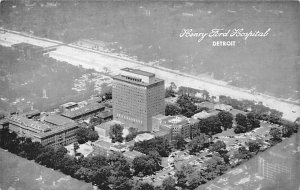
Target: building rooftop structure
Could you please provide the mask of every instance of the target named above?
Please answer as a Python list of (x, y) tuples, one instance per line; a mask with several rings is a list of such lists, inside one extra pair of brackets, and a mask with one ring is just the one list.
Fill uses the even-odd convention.
[(67, 109), (78, 106), (78, 103), (74, 102), (70, 102), (66, 103), (60, 106), (62, 107), (66, 109)]
[(50, 115), (45, 117), (44, 120), (47, 123), (54, 125), (60, 126), (65, 125), (70, 123), (74, 123), (74, 121), (68, 118), (55, 114), (56, 115)]
[(197, 119), (200, 120), (205, 119), (212, 116), (216, 115), (220, 112), (216, 110), (212, 110), (214, 111), (208, 112), (204, 111), (197, 113), (192, 116), (193, 119)]
[(29, 130), (35, 133), (35, 137), (41, 138), (57, 133), (73, 128), (77, 126), (77, 123), (75, 122), (69, 123), (62, 125), (49, 125), (49, 124), (38, 121), (35, 121), (22, 116), (16, 115), (14, 115), (9, 118), (9, 121), (18, 123), (19, 124), (25, 127)]
[(14, 115), (9, 118), (10, 120), (20, 124), (28, 128), (36, 133), (44, 133), (50, 131), (52, 131), (51, 130), (50, 126), (43, 124), (37, 121), (32, 120), (22, 116)]
[(109, 110), (106, 110), (104, 111), (99, 114), (98, 113), (98, 117), (99, 117), (104, 120), (107, 120), (105, 119), (113, 117), (113, 112)]
[(123, 153), (124, 157), (127, 158), (131, 159), (132, 160), (137, 157), (145, 156), (146, 155), (142, 153), (135, 150), (131, 150), (133, 151), (127, 151)]
[(161, 124), (168, 128), (170, 128), (176, 125), (177, 126), (181, 126), (185, 124), (188, 124), (189, 123), (189, 119), (187, 117), (180, 115), (176, 116), (167, 116), (166, 118), (162, 119), (162, 123)]
[(30, 119), (36, 116), (38, 116), (42, 113), (38, 110), (34, 109), (35, 110), (31, 110), (23, 114), (23, 115), (29, 119)]
[(232, 106), (224, 104), (218, 104), (214, 106), (215, 111), (216, 110), (225, 111), (229, 111), (233, 109)]
[(117, 124), (122, 125), (123, 125), (123, 123), (119, 121), (113, 120), (110, 121), (102, 123), (99, 125), (95, 126), (95, 127), (107, 130), (110, 130), (110, 127)]
[(149, 77), (154, 77), (155, 75), (156, 74), (144, 71), (137, 69), (128, 68), (124, 68), (120, 70), (123, 71), (124, 71), (132, 73), (139, 75), (141, 75)]
[(162, 130), (155, 132), (152, 134), (156, 137), (164, 137), (170, 134), (170, 131), (166, 130)]
[(92, 112), (99, 111), (105, 108), (102, 104), (96, 103), (88, 103), (90, 104), (83, 105), (79, 107), (74, 108), (69, 110), (65, 110), (61, 115), (71, 119), (75, 119), (82, 116), (83, 115), (88, 114)]
[(94, 146), (102, 148), (107, 150), (111, 150), (110, 149), (114, 144), (113, 143), (102, 140), (99, 140), (93, 143), (94, 145)]
[(215, 104), (210, 102), (203, 102), (199, 103), (196, 103), (196, 105), (198, 109), (201, 108), (205, 107), (209, 109), (209, 110), (213, 110), (215, 106)]
[(157, 78), (155, 78), (148, 83), (141, 80), (140, 79), (131, 77), (122, 75), (117, 75), (113, 77), (111, 77), (115, 80), (126, 81), (126, 82), (141, 86), (146, 86), (144, 87), (150, 86), (159, 82), (163, 82), (164, 80)]
[(153, 139), (155, 136), (149, 133), (144, 133), (137, 135), (134, 140), (136, 142), (148, 140)]

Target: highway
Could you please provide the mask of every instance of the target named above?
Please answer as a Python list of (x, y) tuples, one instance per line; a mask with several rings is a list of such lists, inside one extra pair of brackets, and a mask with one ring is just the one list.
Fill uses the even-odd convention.
[(212, 95), (216, 96), (223, 95), (238, 99), (243, 99), (260, 102), (269, 107), (283, 112), (283, 118), (293, 121), (300, 116), (300, 106), (295, 103), (284, 100), (263, 94), (257, 93), (253, 94), (248, 90), (227, 85), (220, 81), (204, 79), (184, 73), (166, 68), (150, 66), (146, 64), (115, 53), (111, 53), (99, 52), (74, 45), (64, 44), (61, 42), (37, 37), (13, 31), (3, 29), (0, 33), (0, 45), (7, 46), (14, 44), (23, 42), (44, 47), (50, 47), (56, 45), (61, 45), (54, 51), (49, 52), (49, 56), (60, 61), (64, 61), (77, 66), (81, 65), (85, 68), (94, 68), (96, 71), (107, 72), (107, 69), (111, 75), (117, 74), (121, 68), (127, 67), (131, 67), (155, 73), (157, 77), (164, 79), (167, 86), (170, 82), (174, 82), (178, 86), (185, 86), (208, 91)]

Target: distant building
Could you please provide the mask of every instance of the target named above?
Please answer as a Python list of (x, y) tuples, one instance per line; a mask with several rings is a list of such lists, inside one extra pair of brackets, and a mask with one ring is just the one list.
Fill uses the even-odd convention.
[(102, 140), (99, 140), (93, 143), (92, 144), (93, 148), (94, 146), (94, 150), (93, 154), (96, 155), (94, 154), (98, 155), (96, 154), (107, 156), (111, 154), (112, 153), (111, 148), (113, 145), (113, 143)]
[(74, 108), (78, 107), (78, 103), (74, 102), (69, 102), (67, 103), (66, 103), (60, 106), (60, 107), (62, 110), (63, 111), (70, 110)]
[(164, 80), (156, 78), (155, 74), (136, 69), (126, 68), (121, 69), (121, 74), (117, 75), (113, 77), (113, 87), (112, 91), (113, 103), (113, 118), (120, 121), (125, 124), (126, 128), (133, 127), (140, 131), (152, 131), (152, 116), (159, 114), (164, 114), (165, 110), (165, 104), (164, 99), (165, 95)]
[(233, 109), (232, 106), (224, 104), (218, 104), (214, 106), (214, 109), (220, 111), (231, 111)]
[(68, 118), (58, 115), (54, 114), (56, 115), (52, 115), (46, 116), (47, 117), (43, 118), (43, 121), (47, 124), (51, 126), (62, 126), (70, 123), (74, 123), (74, 121)]
[(209, 109), (209, 111), (214, 109), (214, 108), (216, 104), (209, 102), (203, 102), (199, 103), (195, 103), (195, 104), (197, 107), (197, 109), (204, 108), (205, 108), (205, 107)]
[(69, 118), (73, 120), (85, 119), (85, 118), (98, 113), (104, 110), (105, 108), (102, 104), (96, 103), (89, 103), (85, 105), (84, 104), (80, 105), (77, 106), (71, 109), (66, 109), (60, 114), (63, 116)]
[(181, 115), (177, 116), (169, 116), (157, 115), (152, 118), (153, 122), (153, 128), (156, 129), (158, 128), (161, 129), (153, 134), (159, 134), (161, 130), (162, 131), (167, 131), (169, 130), (170, 135), (171, 133), (170, 139), (173, 140), (175, 136), (180, 135), (184, 137), (182, 138), (190, 138), (191, 132), (191, 127), (199, 122), (199, 120), (191, 119)]
[(215, 110), (214, 110), (210, 112), (203, 111), (198, 113), (197, 113), (192, 116), (193, 119), (197, 119), (200, 120), (205, 119), (212, 116), (218, 115), (219, 111)]
[(155, 136), (155, 135), (148, 133), (141, 133), (143, 134), (139, 134), (135, 137), (134, 141), (136, 142), (149, 140), (154, 138)]
[(262, 157), (259, 157), (258, 160), (258, 174), (265, 178), (263, 179), (269, 180), (275, 182), (278, 177), (280, 176), (284, 176), (287, 180), (291, 180), (292, 178), (292, 167), (291, 162), (287, 159), (289, 159), (287, 156), (279, 154), (280, 153), (275, 153), (271, 151), (270, 150), (270, 155), (272, 155), (272, 159), (266, 159)]
[(122, 123), (118, 121), (113, 120), (111, 121), (105, 122), (100, 124), (100, 125), (95, 126), (95, 131), (98, 133), (99, 137), (109, 138), (109, 134), (111, 126), (118, 124), (122, 126), (123, 126), (123, 123)]
[(35, 121), (22, 116), (14, 115), (8, 119), (9, 123), (9, 130), (16, 132), (19, 136), (23, 136), (29, 138), (31, 138), (33, 142), (40, 142), (42, 145), (56, 147), (62, 145), (67, 145), (77, 141), (76, 134), (78, 127), (77, 123), (73, 122), (67, 123), (65, 123), (61, 125), (57, 125), (53, 123), (52, 125), (46, 122)]
[(85, 39), (81, 39), (83, 40), (80, 40), (74, 43), (76, 45), (86, 48), (98, 51), (108, 51), (105, 48), (106, 44), (104, 42), (95, 40)]
[(126, 158), (130, 161), (132, 161), (137, 157), (145, 156), (146, 155), (142, 153), (134, 150), (130, 151), (127, 151), (123, 153), (124, 157)]
[(100, 117), (101, 119), (101, 120), (105, 122), (113, 119), (113, 112), (110, 110), (106, 110), (97, 115), (99, 119)]
[(12, 45), (12, 48), (18, 51), (23, 54), (25, 58), (31, 59), (36, 58), (43, 56), (43, 47), (38, 46), (26, 43), (20, 43)]
[(8, 120), (4, 118), (5, 119), (0, 119), (0, 129), (7, 128), (9, 127), (9, 121)]
[(34, 117), (39, 117), (41, 113), (40, 111), (36, 110), (32, 110), (30, 111), (23, 114), (23, 116), (24, 114), (26, 118), (27, 117), (29, 119), (36, 118)]

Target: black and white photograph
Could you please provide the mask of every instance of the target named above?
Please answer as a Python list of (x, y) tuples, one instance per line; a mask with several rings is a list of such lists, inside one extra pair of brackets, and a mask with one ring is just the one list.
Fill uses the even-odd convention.
[(268, 0), (261, 1), (241, 0), (57, 0), (0, 0), (0, 190), (300, 190), (300, 1)]

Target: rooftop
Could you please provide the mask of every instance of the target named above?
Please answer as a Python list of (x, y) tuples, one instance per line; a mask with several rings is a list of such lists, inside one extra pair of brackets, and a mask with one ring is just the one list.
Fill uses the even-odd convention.
[(134, 150), (132, 151), (127, 151), (122, 154), (126, 157), (133, 158), (138, 157), (146, 155), (142, 153)]
[(35, 110), (31, 110), (23, 114), (25, 115), (25, 116), (29, 118), (30, 117), (31, 117), (35, 116), (40, 115), (41, 112), (39, 110), (33, 109)]
[(111, 149), (109, 148), (115, 144), (102, 140), (97, 140), (99, 141), (94, 142), (94, 145), (98, 147), (109, 149)]
[(20, 116), (16, 115), (14, 115), (10, 117), (9, 120), (17, 123), (25, 127), (27, 127), (33, 130), (37, 133), (50, 131), (51, 130), (49, 126), (41, 123), (40, 122), (29, 119), (28, 119), (25, 117)]
[(104, 119), (110, 117), (114, 116), (113, 115), (112, 111), (106, 110), (97, 115), (101, 118)]
[(153, 133), (155, 137), (162, 137), (170, 134), (170, 132), (165, 130), (161, 130), (159, 131), (158, 131), (154, 133)]
[(58, 115), (48, 115), (50, 116), (46, 116), (44, 119), (44, 121), (55, 125), (60, 126), (65, 125), (69, 123), (74, 123), (74, 121), (68, 118)]
[(182, 125), (189, 123), (189, 119), (184, 116), (180, 115), (178, 116), (167, 116), (167, 117), (162, 119), (162, 123), (160, 124), (164, 125), (168, 125), (172, 126), (177, 125), (177, 126)]
[(128, 68), (124, 68), (120, 70), (132, 73), (139, 75), (141, 75), (149, 77), (154, 77), (155, 75), (156, 74), (144, 71), (137, 69)]
[(116, 124), (118, 124), (122, 125), (122, 123), (118, 121), (114, 120), (113, 120), (106, 122), (102, 123), (99, 125), (95, 126), (95, 127), (107, 130), (110, 130), (110, 127)]
[(66, 103), (62, 105), (61, 106), (65, 108), (67, 108), (71, 106), (75, 106), (78, 104), (75, 102), (70, 102)]
[(125, 81), (130, 83), (138, 85), (148, 87), (146, 86), (151, 86), (152, 84), (156, 84), (156, 83), (164, 81), (164, 80), (158, 78), (154, 78), (150, 83), (146, 83), (141, 81), (136, 81), (128, 79), (126, 76), (121, 75), (118, 75), (111, 77), (115, 80)]
[(206, 107), (210, 109), (214, 109), (215, 104), (210, 102), (202, 102), (200, 103), (196, 103), (197, 106), (202, 107)]
[(72, 119), (85, 114), (92, 112), (97, 110), (104, 109), (104, 106), (102, 104), (96, 103), (91, 103), (89, 104), (88, 104), (82, 107), (75, 109), (73, 109), (63, 112), (61, 115)]

